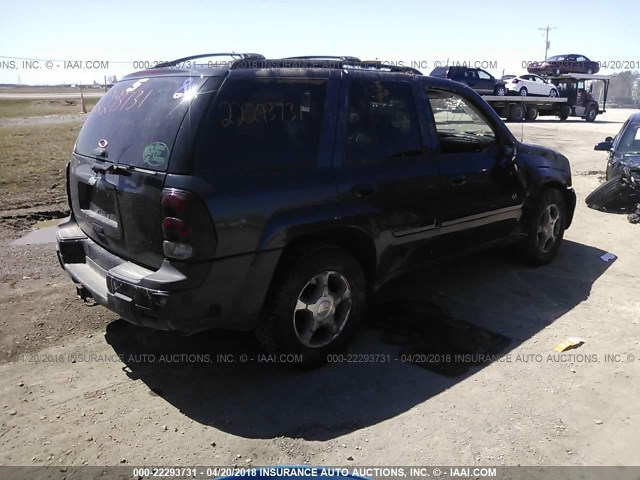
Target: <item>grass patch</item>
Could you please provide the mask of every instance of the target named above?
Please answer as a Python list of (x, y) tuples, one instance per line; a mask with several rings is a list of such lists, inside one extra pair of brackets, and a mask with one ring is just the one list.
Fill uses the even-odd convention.
[(82, 125), (81, 121), (75, 122), (53, 123), (38, 125), (0, 127), (0, 189), (3, 193), (3, 210), (30, 207), (49, 204), (53, 207), (66, 204), (65, 169), (70, 157), (77, 136)]
[[(18, 93), (41, 94), (61, 93), (64, 94), (78, 94), (78, 87), (60, 86), (27, 86), (23, 85), (21, 86), (8, 86), (0, 87), (0, 94), (7, 93)], [(83, 92), (99, 92), (104, 91), (103, 89), (83, 88)]]
[[(15, 118), (22, 118), (49, 115), (59, 115), (81, 113), (81, 103), (79, 98), (62, 98), (40, 99), (12, 98), (10, 99), (0, 99), (0, 119)], [(85, 97), (85, 105), (88, 112), (92, 109), (100, 98), (94, 97)]]

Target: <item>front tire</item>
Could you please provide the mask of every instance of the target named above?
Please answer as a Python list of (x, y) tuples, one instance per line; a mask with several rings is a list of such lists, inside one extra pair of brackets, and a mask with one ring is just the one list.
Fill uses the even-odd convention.
[(558, 93), (556, 89), (551, 89), (549, 93), (549, 97), (554, 98), (558, 97)]
[(497, 85), (494, 89), (494, 95), (499, 96), (505, 96), (506, 94), (506, 90), (504, 85)]
[(312, 368), (326, 363), (328, 354), (342, 352), (354, 336), (363, 316), (366, 303), (366, 283), (360, 264), (344, 250), (327, 244), (314, 243), (298, 246), (286, 255), (273, 279), (256, 333), (261, 344), (270, 354), (293, 354), (302, 356), (297, 365), (304, 368)]
[(586, 122), (594, 122), (596, 118), (598, 113), (598, 108), (593, 105), (588, 108), (585, 118)]
[(521, 248), (525, 259), (530, 263), (536, 265), (544, 265), (551, 261), (557, 254), (563, 239), (566, 222), (566, 205), (561, 192), (554, 188), (547, 188), (542, 191), (528, 217), (526, 226), (528, 235)]

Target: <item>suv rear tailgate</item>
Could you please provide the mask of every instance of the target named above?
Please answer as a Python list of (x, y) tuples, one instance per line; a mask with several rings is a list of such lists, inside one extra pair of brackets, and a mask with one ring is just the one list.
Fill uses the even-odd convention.
[[(161, 196), (177, 134), (196, 94), (205, 79), (185, 76), (151, 76), (146, 78), (126, 80), (116, 84), (98, 103), (86, 121), (79, 135), (71, 162), (69, 174), (69, 193), (73, 213), (82, 231), (97, 243), (118, 256), (152, 268), (158, 268), (163, 261)], [(190, 118), (194, 125), (198, 122)]]

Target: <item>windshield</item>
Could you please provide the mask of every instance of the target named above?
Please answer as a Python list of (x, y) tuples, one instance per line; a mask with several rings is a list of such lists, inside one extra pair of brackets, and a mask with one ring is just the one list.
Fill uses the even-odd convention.
[(629, 125), (623, 134), (618, 146), (618, 151), (622, 153), (640, 153), (640, 123), (635, 123)]
[(154, 77), (126, 80), (118, 83), (98, 102), (86, 121), (79, 135), (76, 146), (76, 153), (104, 160), (148, 169), (165, 171), (178, 130), (193, 98), (205, 79), (198, 77), (175, 76), (177, 77)]

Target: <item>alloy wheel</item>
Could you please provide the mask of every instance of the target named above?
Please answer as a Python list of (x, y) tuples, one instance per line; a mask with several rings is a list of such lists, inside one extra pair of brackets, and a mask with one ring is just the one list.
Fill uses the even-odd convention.
[(352, 307), (352, 292), (350, 284), (341, 273), (334, 271), (325, 271), (316, 275), (302, 288), (294, 308), (293, 321), (294, 330), (298, 340), (305, 346), (311, 348), (319, 348), (328, 345), (338, 337), (346, 325)]
[(537, 243), (539, 248), (542, 253), (547, 253), (552, 250), (558, 239), (560, 234), (562, 223), (560, 220), (560, 210), (556, 204), (551, 204), (546, 207), (541, 216), (537, 229)]

